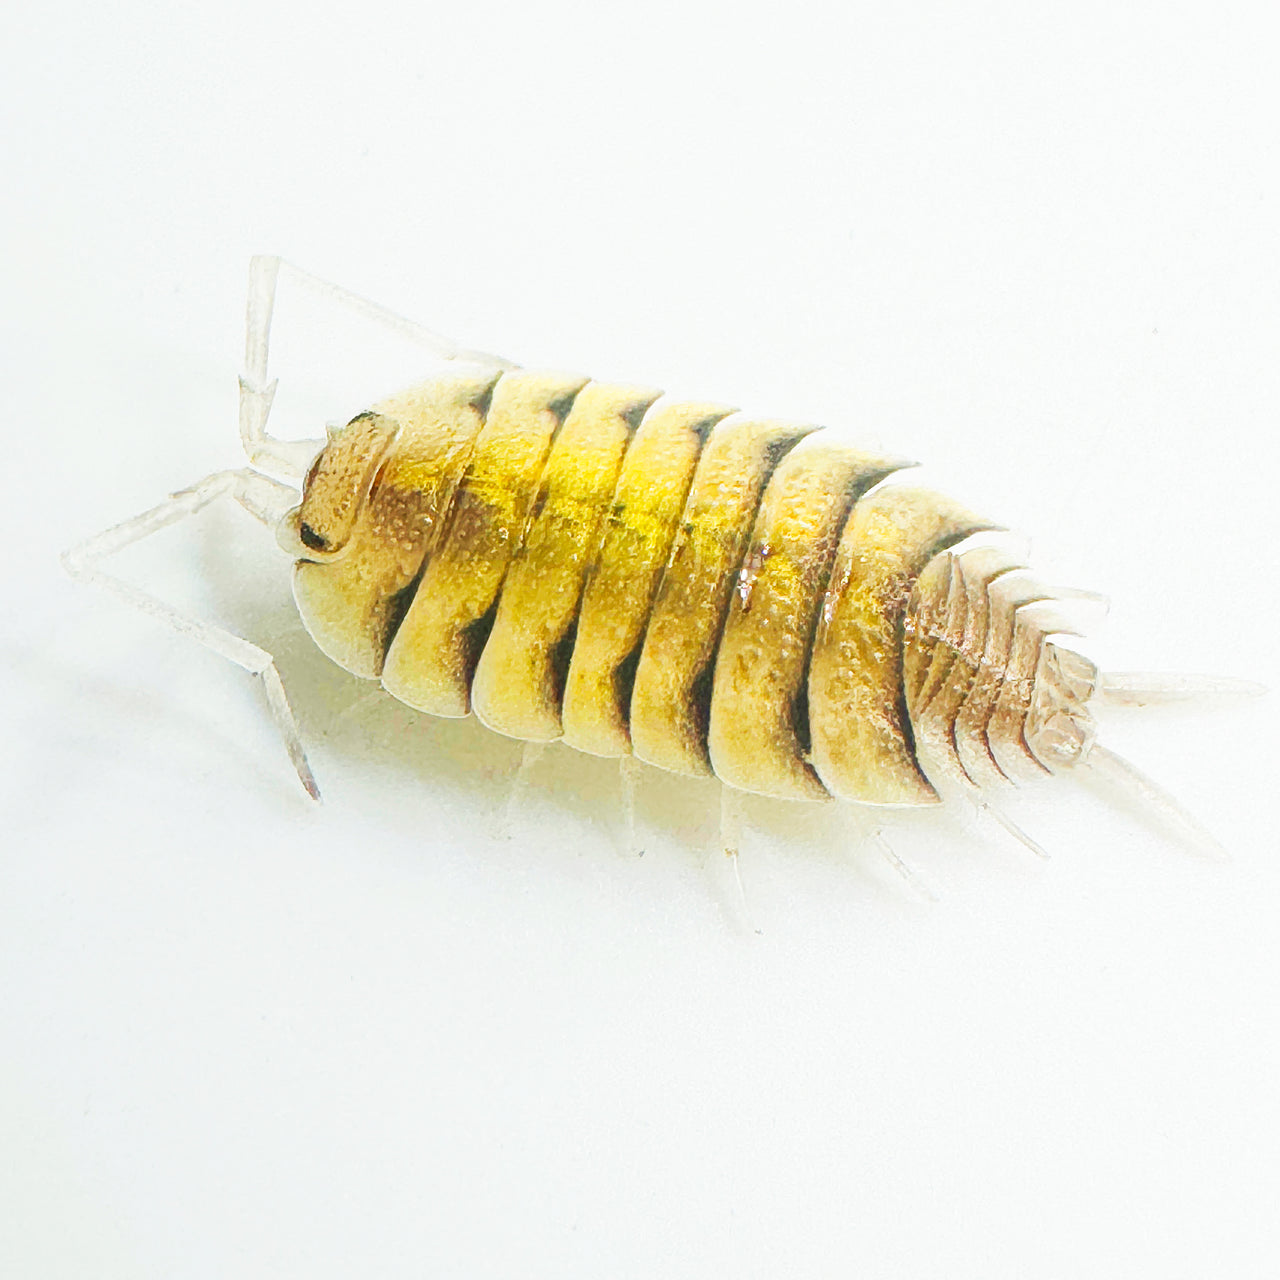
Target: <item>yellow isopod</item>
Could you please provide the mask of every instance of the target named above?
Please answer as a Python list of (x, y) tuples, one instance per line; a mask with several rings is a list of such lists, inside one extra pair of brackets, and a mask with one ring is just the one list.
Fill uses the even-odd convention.
[[(977, 537), (999, 527), (933, 491), (891, 480), (904, 461), (825, 439), (817, 428), (751, 417), (723, 405), (672, 401), (655, 389), (517, 368), (498, 358), (463, 351), (291, 267), (301, 281), (423, 339), (452, 369), (375, 405), (320, 442), (280, 442), (265, 432), (274, 386), (267, 378), (267, 340), (280, 259), (252, 261), (246, 372), (241, 381), (241, 434), (252, 468), (219, 473), (66, 554), (71, 573), (97, 581), (260, 676), (300, 777), (312, 796), (319, 795), (271, 655), (235, 635), (182, 614), (97, 568), (102, 557), (229, 494), (276, 530), (294, 560), (293, 589), (303, 623), (325, 655), (415, 709), (442, 717), (476, 716), (493, 730), (532, 743), (560, 740), (588, 754), (642, 761), (675, 774), (714, 776), (736, 790), (789, 799), (922, 807), (957, 789), (980, 800), (1010, 781), (1085, 768), (1103, 771), (1199, 841), (1210, 838), (1133, 767), (1098, 744), (1091, 706), (1099, 700), (1143, 701), (1244, 685), (1186, 677), (1106, 676), (1060, 640), (1072, 594), (1045, 589), (1009, 554)], [(264, 473), (304, 478), (299, 491)]]

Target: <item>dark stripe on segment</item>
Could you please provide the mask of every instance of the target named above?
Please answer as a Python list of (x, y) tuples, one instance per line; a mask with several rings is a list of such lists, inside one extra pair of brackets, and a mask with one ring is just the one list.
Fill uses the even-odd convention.
[(529, 525), (529, 513), (542, 483), (546, 461), (578, 392), (587, 381), (578, 375), (506, 372), (493, 390), (486, 422), (477, 438), (439, 545), (426, 564), (414, 601), (388, 654), (382, 678), (384, 687), (402, 702), (433, 714), (456, 717), (469, 713), (472, 678), (495, 621), (500, 590)]
[(855, 505), (843, 533), (814, 646), (810, 671), (810, 720), (813, 732), (812, 763), (825, 786), (836, 796), (867, 803), (916, 805), (934, 803), (937, 797), (919, 765), (903, 684), (904, 613), (916, 579), (932, 557), (973, 533), (995, 527), (941, 496), (924, 490), (891, 485), (880, 489)]
[[(303, 560), (294, 565), (294, 593), (303, 622), (323, 652), (356, 676), (378, 678), (397, 628), (405, 616), (405, 590), (414, 586), (452, 508), (453, 495), (484, 419), (477, 408), (499, 376), (453, 375), (439, 378), (377, 404), (372, 415), (361, 415), (361, 421), (395, 423), (395, 436), (357, 513), (351, 535), (340, 552), (320, 563)], [(343, 447), (340, 433), (325, 451)]]
[(1030, 751), (1025, 738), (1025, 725), (1031, 701), (1035, 671), (1047, 633), (1071, 629), (1055, 611), (1043, 605), (1031, 605), (1017, 611), (1014, 621), (1014, 636), (1006, 668), (1006, 677), (986, 729), (987, 742), (994, 758), (1006, 777), (1028, 779), (1042, 776), (1048, 772)]
[(955, 722), (976, 676), (987, 635), (988, 588), (994, 580), (1020, 567), (999, 548), (982, 545), (951, 558), (951, 577), (946, 624), (937, 638), (926, 678), (914, 703), (908, 703), (917, 756), (927, 776), (935, 780), (944, 777), (963, 784), (969, 781), (960, 763), (956, 745)]
[[(388, 627), (383, 654), (383, 666), (385, 672), (386, 658), (406, 618), (430, 564), (447, 538), (449, 529), (453, 525), (462, 484), (470, 468), (476, 444), (485, 427), (495, 388), (503, 375), (499, 374), (490, 380), (471, 401), (469, 406), (479, 418), (478, 428), (461, 431), (452, 449), (454, 456), (444, 463), (428, 519), (430, 523), (425, 541), (425, 555), (412, 583), (401, 592), (396, 603), (394, 619)], [(387, 467), (385, 462), (378, 475), (376, 484), (382, 484)]]
[(551, 741), (561, 736), (566, 644), (577, 621), (585, 581), (599, 551), (601, 527), (615, 491), (620, 469), (636, 426), (659, 392), (645, 388), (589, 383), (579, 394), (547, 458), (540, 487), (540, 508), (531, 520), (502, 587), (494, 627), (477, 666), (471, 690), (474, 710), (490, 728), (529, 741)]
[(659, 586), (645, 636), (631, 697), (630, 724), (632, 744), (636, 757), (668, 771), (697, 776), (712, 774), (707, 738), (710, 721), (714, 666), (729, 607), (730, 594), (741, 568), (764, 488), (783, 456), (815, 427), (730, 417), (716, 425), (702, 450), (673, 548)]
[(675, 540), (696, 468), (713, 426), (732, 412), (727, 407), (694, 403), (659, 401), (647, 412), (627, 450), (583, 594), (562, 711), (564, 739), (569, 746), (601, 756), (618, 756), (630, 753), (629, 708), (644, 639), (656, 595)]
[[(560, 709), (562, 736), (565, 728), (564, 721), (565, 699), (573, 663), (579, 652), (579, 640), (582, 634), (583, 609), (591, 583), (597, 576), (606, 541), (609, 521), (606, 514), (585, 569), (582, 587), (574, 614), (567, 630), (551, 651), (550, 661), (554, 690), (554, 699)], [(642, 396), (620, 413), (629, 430), (623, 446), (613, 493), (605, 510), (609, 513), (614, 512), (618, 501), (618, 489), (635, 446), (636, 437), (654, 403)], [(662, 393), (655, 393), (656, 400)]]
[(716, 656), (708, 743), (715, 775), (739, 789), (782, 798), (822, 800), (829, 794), (805, 759), (811, 740), (807, 682), (815, 630), (842, 532), (858, 497), (905, 463), (823, 441), (791, 452), (778, 466), (763, 492), (746, 557), (740, 570)]
[(1005, 678), (1017, 609), (1025, 605), (1045, 600), (1048, 593), (1017, 571), (1000, 577), (988, 584), (987, 628), (978, 671), (955, 721), (955, 740), (960, 763), (972, 782), (979, 787), (995, 786), (1008, 781), (990, 748), (987, 731)]
[[(902, 694), (899, 711), (904, 729), (904, 734), (917, 767), (923, 776), (927, 776), (923, 767), (921, 756), (921, 744), (916, 740), (915, 725), (904, 687)], [(948, 727), (949, 747), (958, 760), (956, 730), (956, 724), (953, 719)], [(972, 671), (966, 684), (968, 691), (972, 693), (974, 673)], [(949, 666), (950, 670), (956, 669), (954, 656)], [(970, 535), (964, 533), (958, 541)], [(1004, 575), (997, 573), (996, 579)], [(988, 582), (988, 592), (990, 585), (994, 579)]]
[(913, 719), (925, 701), (936, 669), (939, 683), (954, 655), (944, 641), (949, 634), (962, 635), (963, 614), (958, 570), (954, 563), (954, 557), (948, 550), (933, 557), (916, 581), (904, 620), (904, 689)]
[(973, 783), (960, 758), (958, 720), (975, 683), (982, 673), (982, 659), (990, 627), (990, 592), (993, 585), (1007, 574), (1016, 572), (1022, 567), (1002, 558), (1001, 552), (986, 549), (990, 559), (979, 559), (983, 552), (975, 551), (973, 557), (978, 567), (971, 575), (966, 569), (966, 595), (968, 610), (965, 625), (965, 644), (958, 662), (952, 668), (953, 678), (949, 678), (929, 707), (929, 714), (936, 717), (944, 735), (948, 757), (956, 776), (966, 783)]
[(579, 628), (579, 615), (575, 613), (567, 629), (558, 641), (552, 646), (549, 656), (549, 665), (553, 690), (552, 696), (556, 704), (563, 710), (564, 695)]
[(630, 744), (630, 707), (639, 663), (643, 648), (644, 639), (643, 634), (615, 669), (613, 680), (613, 702), (623, 709), (622, 727)]

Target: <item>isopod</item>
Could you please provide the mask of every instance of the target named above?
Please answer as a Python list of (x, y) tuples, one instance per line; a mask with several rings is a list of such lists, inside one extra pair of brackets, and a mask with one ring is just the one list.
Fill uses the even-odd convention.
[[(1073, 594), (1040, 586), (1015, 556), (981, 537), (999, 527), (936, 492), (900, 481), (904, 460), (830, 440), (814, 427), (751, 417), (722, 404), (673, 401), (650, 387), (597, 382), (575, 374), (527, 371), (493, 356), (464, 350), (271, 257), (253, 259), (239, 428), (251, 467), (218, 473), (66, 553), (70, 573), (97, 582), (258, 675), (302, 783), (319, 795), (272, 655), (236, 635), (181, 613), (97, 567), (103, 557), (228, 495), (269, 525), (294, 561), (293, 589), (302, 622), (326, 656), (417, 710), (444, 717), (475, 715), (493, 730), (534, 744), (558, 740), (585, 752), (721, 780), (729, 789), (788, 799), (924, 807), (958, 791), (985, 805), (999, 788), (1029, 778), (1088, 769), (1106, 774), (1202, 845), (1211, 838), (1135, 768), (1098, 743), (1093, 706), (1246, 688), (1212, 678), (1106, 675), (1063, 641)], [(266, 373), (274, 290), (281, 271), (424, 342), (450, 370), (376, 404), (322, 441), (278, 441), (265, 431), (275, 386)]]

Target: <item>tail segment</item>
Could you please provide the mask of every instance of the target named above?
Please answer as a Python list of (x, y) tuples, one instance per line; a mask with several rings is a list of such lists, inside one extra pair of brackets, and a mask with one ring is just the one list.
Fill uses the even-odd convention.
[(1170, 795), (1126, 760), (1097, 742), (1096, 708), (1135, 707), (1195, 699), (1248, 696), (1266, 692), (1261, 685), (1236, 679), (1160, 673), (1100, 673), (1090, 660), (1050, 638), (1074, 631), (1068, 619), (1079, 593), (1039, 587), (1016, 560), (995, 546), (977, 546), (938, 554), (917, 579), (904, 622), (904, 694), (921, 766), (932, 782), (957, 786), (995, 814), (984, 794), (995, 784), (1076, 771), (1141, 812), (1151, 823), (1201, 855), (1222, 859), (1226, 854), (1211, 834)]

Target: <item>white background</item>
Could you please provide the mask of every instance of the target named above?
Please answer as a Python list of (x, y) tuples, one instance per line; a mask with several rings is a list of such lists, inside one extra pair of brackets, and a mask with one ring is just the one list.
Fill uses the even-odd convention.
[[(164, 536), (121, 568), (276, 649), (327, 798), (317, 810), (302, 796), (249, 677), (59, 572), (58, 551), (212, 470), (237, 464), (235, 393), (248, 256), (276, 251), (426, 323), (530, 365), (571, 366), (865, 432), (931, 464), (931, 479), (1029, 534), (1048, 579), (1105, 591), (1115, 602), (1093, 652), (1110, 667), (1200, 670), (1275, 682), (1277, 410), (1280, 405), (1280, 103), (1270, 5), (724, 5), (638, 6), (28, 6), (7, 16), (0, 82), (4, 584), (0, 925), (0, 1274), (7, 1276), (1273, 1276), (1280, 1267), (1280, 908), (1275, 700), (1109, 718), (1103, 736), (1168, 786), (1232, 851), (1229, 865), (1202, 862), (1070, 782), (1018, 797), (1010, 809), (1055, 855), (1044, 864), (973, 814), (887, 824), (886, 836), (940, 891), (937, 904), (917, 903), (879, 855), (860, 814), (751, 803), (741, 865), (755, 934), (736, 927), (716, 841), (716, 790), (645, 773), (639, 807), (646, 857), (628, 856), (613, 768), (561, 749), (547, 753), (505, 820), (520, 748), (469, 723), (422, 722), (329, 666), (299, 629), (271, 535), (232, 510)], [(322, 378), (281, 367), (281, 418), (314, 435), (328, 413)], [(311, 364), (338, 381), (372, 374), (355, 336)]]

